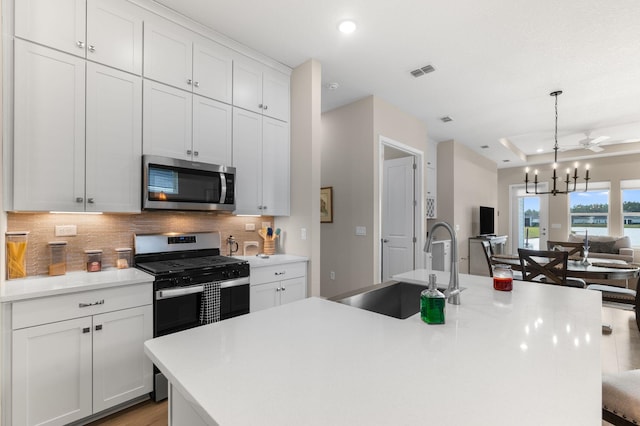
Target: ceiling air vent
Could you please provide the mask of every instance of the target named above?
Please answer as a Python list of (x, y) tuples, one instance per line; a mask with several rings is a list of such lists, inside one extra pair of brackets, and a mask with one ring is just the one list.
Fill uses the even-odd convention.
[(441, 117), (440, 120), (445, 123), (453, 121), (452, 117), (448, 116), (443, 116), (445, 117)]
[(427, 65), (420, 68), (410, 71), (410, 74), (414, 77), (418, 77), (434, 71), (435, 71), (435, 68), (431, 65)]

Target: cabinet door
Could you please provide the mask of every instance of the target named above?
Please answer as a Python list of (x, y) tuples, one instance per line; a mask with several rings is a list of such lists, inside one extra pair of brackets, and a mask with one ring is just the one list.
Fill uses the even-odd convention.
[(86, 150), (86, 210), (108, 212), (140, 212), (142, 132), (141, 128), (142, 116), (142, 82), (140, 77), (100, 65), (87, 62), (87, 86), (86, 129), (87, 133)]
[(236, 169), (236, 214), (262, 214), (262, 207), (262, 120), (262, 116), (237, 108), (233, 108), (233, 164)]
[(280, 293), (281, 299), (281, 304), (289, 303), (295, 301), (303, 299), (306, 297), (306, 277), (293, 278), (295, 279), (283, 280), (281, 283), (281, 289)]
[(254, 312), (276, 306), (280, 304), (280, 282), (276, 282), (272, 283), (268, 283), (259, 285), (252, 285), (250, 288), (250, 312)]
[(13, 332), (12, 359), (12, 425), (64, 425), (92, 414), (92, 403), (91, 399), (92, 387), (92, 352), (91, 317), (86, 317), (17, 330)]
[(290, 80), (289, 76), (274, 70), (265, 69), (263, 76), (263, 114), (286, 122), (290, 121)]
[(15, 0), (15, 36), (22, 38), (79, 56), (85, 57), (86, 0)]
[(84, 211), (85, 103), (85, 60), (21, 40), (15, 39), (14, 165), (14, 210), (49, 211)]
[(193, 95), (193, 160), (222, 165), (231, 166), (232, 156), (232, 106), (196, 95)]
[(288, 216), (290, 212), (290, 156), (289, 133), (289, 124), (266, 117), (263, 117), (262, 148), (262, 194), (263, 214), (275, 216)]
[(258, 63), (245, 58), (233, 60), (233, 104), (238, 107), (261, 114), (263, 113), (262, 90), (262, 71), (263, 67)]
[(158, 23), (145, 23), (144, 28), (144, 77), (168, 84), (175, 87), (191, 91), (192, 87), (192, 42), (187, 33), (175, 25), (168, 22)]
[(142, 35), (143, 28), (140, 10), (130, 3), (122, 0), (92, 0), (87, 2), (87, 58), (128, 72), (140, 75), (142, 71)]
[(93, 317), (93, 412), (98, 412), (152, 391), (152, 377), (153, 369), (151, 361), (144, 353), (144, 341), (153, 338), (152, 321), (153, 313), (152, 304), (139, 307), (97, 315)]
[(193, 48), (193, 89), (194, 93), (230, 104), (232, 101), (233, 63), (230, 51), (223, 46), (212, 43), (194, 43)]
[(192, 94), (181, 90), (148, 80), (144, 80), (143, 140), (143, 153), (181, 159), (191, 159), (191, 155), (186, 152), (191, 151), (192, 141)]

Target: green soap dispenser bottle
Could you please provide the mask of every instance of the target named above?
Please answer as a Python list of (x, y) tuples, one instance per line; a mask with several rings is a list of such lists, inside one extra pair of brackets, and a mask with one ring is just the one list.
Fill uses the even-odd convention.
[(421, 292), (420, 301), (421, 319), (428, 324), (445, 324), (445, 309), (446, 301), (443, 293), (437, 290), (436, 275), (434, 274), (429, 274), (429, 280), (428, 289)]

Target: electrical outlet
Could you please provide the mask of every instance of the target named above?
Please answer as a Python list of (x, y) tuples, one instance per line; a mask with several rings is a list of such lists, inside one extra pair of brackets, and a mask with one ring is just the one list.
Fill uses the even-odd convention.
[(331, 280), (335, 280), (335, 273), (334, 271), (330, 271), (330, 278)]
[(307, 238), (307, 229), (305, 228), (301, 228), (301, 240), (306, 240)]
[(253, 223), (246, 223), (245, 226), (245, 230), (248, 231), (255, 231), (255, 224)]
[(77, 234), (77, 226), (75, 225), (58, 225), (56, 226), (55, 227), (55, 235), (56, 237), (67, 236), (76, 236)]

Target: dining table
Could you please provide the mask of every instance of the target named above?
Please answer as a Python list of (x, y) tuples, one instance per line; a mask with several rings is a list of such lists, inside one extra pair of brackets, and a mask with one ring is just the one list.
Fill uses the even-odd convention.
[[(580, 258), (575, 258), (569, 257), (567, 264), (567, 277), (584, 279), (588, 284), (593, 281), (608, 280), (623, 280), (638, 279), (640, 276), (640, 267), (629, 264), (621, 260), (615, 259), (592, 259), (586, 263)], [(519, 256), (512, 254), (496, 254), (491, 257), (493, 263), (501, 263), (510, 265), (514, 271), (521, 271)]]

